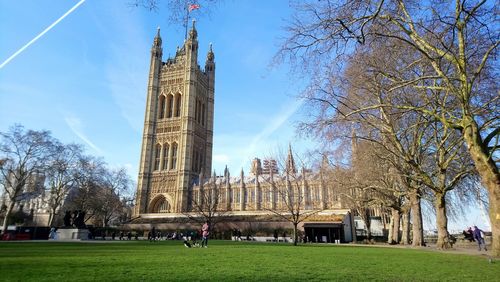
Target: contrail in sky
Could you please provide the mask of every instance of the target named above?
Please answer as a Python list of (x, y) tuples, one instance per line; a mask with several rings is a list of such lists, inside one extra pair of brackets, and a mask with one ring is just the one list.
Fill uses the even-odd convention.
[(74, 6), (58, 19), (39, 34), (34, 38), (17, 51), (0, 65), (0, 69), (2, 68), (13, 59), (28, 47), (31, 45), (41, 37), (47, 32), (50, 30), (62, 20), (76, 9), (87, 0), (81, 0)]

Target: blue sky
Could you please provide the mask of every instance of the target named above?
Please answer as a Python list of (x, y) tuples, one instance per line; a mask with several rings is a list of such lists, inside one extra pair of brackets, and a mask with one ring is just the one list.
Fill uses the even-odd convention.
[[(159, 25), (163, 41), (164, 61), (184, 40), (184, 31), (181, 25), (172, 25), (167, 20), (166, 9), (155, 12), (129, 6), (125, 0), (107, 1), (88, 0), (14, 1), (0, 0), (0, 64), (5, 63), (0, 70), (0, 130), (4, 131), (14, 123), (20, 123), (31, 129), (49, 129), (60, 141), (86, 144), (89, 153), (101, 156), (112, 166), (127, 166), (132, 177), (136, 179), (140, 151), (151, 43)], [(296, 140), (294, 127), (297, 111), (301, 104), (296, 98), (301, 83), (290, 83), (287, 66), (271, 68), (270, 64), (283, 32), (284, 19), (289, 16), (290, 10), (287, 1), (240, 1), (225, 1), (214, 9), (210, 16), (196, 19), (200, 47), (199, 62), (203, 65), (208, 46), (212, 43), (216, 58), (216, 90), (214, 136), (213, 169), (221, 174), (226, 163), (234, 175), (243, 168), (248, 173), (251, 158), (267, 156), (278, 147), (286, 147), (289, 141), (299, 150), (310, 141)], [(4, 61), (73, 8), (72, 12), (9, 62)], [(195, 19), (201, 11), (193, 11), (192, 15)]]
[[(66, 143), (73, 142), (86, 145), (88, 153), (101, 157), (112, 166), (125, 166), (135, 181), (137, 176), (144, 116), (150, 49), (157, 27), (161, 26), (164, 60), (183, 42), (184, 32), (183, 26), (168, 24), (165, 8), (157, 13), (127, 5), (128, 0), (20, 0), (14, 1), (0, 0), (0, 131), (6, 131), (12, 124), (19, 123), (30, 129), (48, 129), (57, 138)], [(304, 84), (288, 76), (288, 66), (284, 65), (271, 68), (270, 63), (284, 34), (283, 27), (291, 12), (287, 0), (262, 1), (243, 0), (227, 1), (219, 4), (209, 17), (197, 18), (199, 11), (192, 12), (197, 21), (200, 65), (204, 62), (209, 43), (213, 44), (216, 62), (215, 109), (213, 167), (220, 175), (227, 164), (233, 176), (243, 168), (248, 174), (250, 159), (268, 156), (280, 148), (286, 148), (290, 141), (297, 152), (304, 152), (315, 147), (314, 141), (297, 139), (294, 126), (300, 115), (301, 101), (295, 98)], [(74, 10), (16, 56), (10, 57), (73, 8)], [(466, 226), (475, 223), (482, 227), (483, 216), (474, 208), (466, 221)], [(452, 224), (451, 228), (463, 228), (462, 224)]]

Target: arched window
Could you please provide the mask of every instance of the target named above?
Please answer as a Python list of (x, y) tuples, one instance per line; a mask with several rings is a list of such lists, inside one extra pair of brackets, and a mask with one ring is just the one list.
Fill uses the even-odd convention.
[(156, 145), (155, 154), (155, 163), (154, 170), (159, 170), (160, 168), (161, 149), (161, 145), (159, 144)]
[(167, 101), (166, 105), (167, 107), (166, 111), (167, 115), (166, 117), (169, 118), (171, 118), (173, 114), (173, 95), (171, 94), (170, 93), (167, 97)]
[(158, 196), (153, 202), (152, 207), (150, 211), (153, 213), (167, 213), (171, 212), (171, 206), (164, 196)]
[(176, 93), (175, 100), (175, 117), (180, 117), (181, 106), (181, 102), (182, 96), (178, 93), (177, 95)]
[(162, 169), (164, 170), (168, 169), (168, 160), (169, 148), (169, 144), (165, 142), (163, 150), (162, 162)]
[(165, 97), (164, 95), (160, 95), (159, 100), (159, 119), (163, 119), (165, 116)]
[(172, 146), (172, 155), (170, 165), (170, 169), (176, 169), (177, 157), (177, 147), (178, 147), (177, 143), (173, 143)]
[(169, 203), (167, 202), (169, 201), (164, 200), (159, 207), (159, 213), (168, 213), (170, 212), (170, 208), (171, 208)]

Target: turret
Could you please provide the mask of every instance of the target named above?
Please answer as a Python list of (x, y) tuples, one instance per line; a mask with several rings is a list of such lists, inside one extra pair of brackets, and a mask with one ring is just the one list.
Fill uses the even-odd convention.
[(154, 39), (151, 51), (152, 55), (153, 56), (160, 59), (161, 61), (162, 53), (162, 40), (160, 34), (160, 27), (157, 28), (157, 33)]
[(212, 49), (212, 45), (210, 42), (209, 49), (209, 50), (206, 57), (205, 68), (205, 72), (208, 73), (213, 73), (215, 69), (215, 61), (214, 63), (215, 56)]
[(244, 172), (242, 168), (240, 175), (241, 182), (240, 183), (240, 205), (239, 209), (242, 211), (245, 210), (245, 198), (246, 188), (245, 183)]
[(198, 47), (197, 32), (195, 26), (195, 20), (193, 20), (191, 30), (189, 31), (189, 35), (187, 40), (185, 44), (186, 44), (186, 50), (188, 55), (188, 59), (192, 66), (196, 66), (197, 64)]

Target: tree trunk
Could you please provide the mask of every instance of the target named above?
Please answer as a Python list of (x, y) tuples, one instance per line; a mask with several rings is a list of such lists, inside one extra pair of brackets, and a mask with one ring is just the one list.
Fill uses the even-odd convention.
[(51, 209), (50, 213), (49, 214), (48, 226), (51, 227), (52, 227), (53, 222), (54, 220), (55, 214), (55, 210)]
[(411, 210), (407, 209), (403, 211), (402, 226), (402, 234), (401, 241), (400, 243), (404, 245), (409, 245), (410, 243), (410, 211)]
[(9, 219), (15, 204), (15, 203), (16, 202), (11, 200), (8, 207), (7, 211), (6, 211), (3, 223), (2, 230), (2, 234), (6, 234), (8, 225), (8, 221)]
[(364, 210), (364, 215), (360, 217), (363, 219), (365, 225), (366, 231), (366, 238), (369, 242), (371, 239), (371, 221), (370, 217), (369, 212), (367, 209), (365, 212)]
[(388, 231), (388, 238), (387, 243), (392, 244), (394, 240), (393, 239), (394, 222), (393, 213), (394, 209), (392, 207), (391, 210), (391, 217), (389, 226)]
[(412, 246), (424, 246), (423, 227), (422, 218), (421, 205), (421, 201), (420, 192), (418, 188), (416, 192), (415, 190), (410, 196), (411, 207), (412, 227)]
[(483, 186), (486, 187), (489, 193), (489, 202), (490, 208), (489, 212), (492, 230), (492, 255), (495, 257), (500, 257), (500, 176), (498, 168), (492, 158), (489, 157), (488, 151), (486, 148), (488, 144), (483, 145), (483, 141), (479, 131), (477, 123), (471, 118), (465, 122), (468, 122), (468, 126), (465, 126), (462, 132), (471, 157), (480, 176)]
[(492, 232), (492, 244), (491, 248), (492, 252), (492, 256), (496, 257), (500, 257), (500, 188), (497, 188), (489, 193), (489, 199), (490, 211), (489, 209)]
[(294, 229), (294, 246), (297, 246), (298, 242), (298, 223), (296, 222), (293, 223)]
[(399, 244), (399, 240), (400, 222), (400, 211), (396, 209), (394, 209), (393, 208), (392, 213), (391, 221), (393, 221), (393, 228), (392, 235), (393, 243), (398, 244)]
[(449, 240), (449, 234), (447, 230), (447, 223), (446, 206), (445, 195), (440, 193), (436, 193), (435, 198), (436, 220), (437, 232), (438, 230), (437, 246), (435, 246), (439, 249), (447, 249), (452, 248), (452, 244)]

